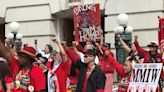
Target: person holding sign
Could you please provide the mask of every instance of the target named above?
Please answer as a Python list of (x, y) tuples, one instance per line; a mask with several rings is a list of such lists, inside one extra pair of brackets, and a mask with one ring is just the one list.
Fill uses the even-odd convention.
[[(139, 38), (136, 36), (135, 37), (135, 42), (134, 43), (137, 49), (137, 50), (139, 53), (140, 54), (144, 55), (144, 63), (164, 63), (162, 60), (162, 54), (158, 53), (158, 44), (157, 43), (152, 41), (153, 42), (149, 42), (151, 43), (146, 46), (149, 47), (149, 51), (147, 51), (140, 47), (140, 46), (137, 39)], [(164, 71), (161, 72), (160, 81), (163, 81), (159, 83), (163, 83), (159, 85), (164, 85)]]
[(143, 55), (144, 55), (144, 63), (160, 63), (164, 63), (164, 62), (162, 62), (162, 56), (159, 52), (158, 54), (158, 44), (157, 43), (152, 41), (153, 42), (149, 42), (151, 43), (146, 46), (150, 48), (150, 49), (151, 50), (147, 51), (141, 48), (139, 44), (137, 38), (139, 37), (135, 36), (135, 42), (134, 43), (138, 52)]

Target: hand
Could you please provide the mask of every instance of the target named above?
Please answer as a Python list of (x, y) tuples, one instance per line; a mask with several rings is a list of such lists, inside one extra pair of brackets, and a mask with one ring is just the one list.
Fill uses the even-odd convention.
[(61, 44), (63, 46), (65, 46), (67, 44), (66, 41), (62, 41)]
[(16, 46), (21, 43), (19, 40), (16, 40), (15, 43)]
[(139, 41), (138, 40), (138, 36), (133, 37), (135, 38), (135, 42)]
[(5, 39), (5, 42), (6, 46), (10, 46), (10, 39)]
[(59, 41), (56, 36), (53, 40), (52, 38), (52, 41), (58, 44), (59, 42)]
[(66, 51), (68, 47), (67, 48), (67, 44), (66, 41), (62, 41), (61, 44), (63, 47), (65, 51)]
[(36, 40), (35, 38), (34, 43), (37, 44), (37, 39)]
[(118, 33), (116, 37), (120, 40), (121, 39), (121, 35), (119, 34)]
[(72, 41), (72, 45), (75, 46), (76, 46), (76, 41)]

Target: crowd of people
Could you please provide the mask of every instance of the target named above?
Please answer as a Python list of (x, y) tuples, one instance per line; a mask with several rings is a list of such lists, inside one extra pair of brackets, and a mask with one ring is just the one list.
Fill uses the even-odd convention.
[[(100, 38), (102, 39), (98, 42), (93, 41), (92, 39), (88, 39), (84, 46), (80, 43), (76, 41), (72, 41), (72, 46), (68, 47), (66, 41), (61, 41), (55, 37), (51, 40), (56, 43), (60, 51), (56, 51), (52, 46), (48, 44), (45, 46), (45, 50), (40, 50), (37, 44), (37, 40), (34, 41), (35, 47), (28, 46), (28, 44), (25, 44), (22, 49), (18, 50), (16, 45), (19, 44), (19, 41), (15, 41), (14, 47), (11, 47), (10, 40), (6, 39), (5, 44), (2, 42), (0, 42), (0, 92), (112, 92), (114, 74), (113, 76), (114, 70), (115, 70), (121, 78), (120, 82), (118, 86), (118, 92), (127, 92), (128, 86), (130, 81), (130, 77), (132, 72), (132, 64), (139, 63), (164, 63), (164, 60), (162, 60), (162, 54), (158, 52), (158, 44), (154, 42), (149, 42), (151, 43), (146, 46), (150, 48), (148, 51), (140, 47), (136, 35), (134, 43), (131, 48), (123, 41), (120, 35), (116, 35), (120, 42), (122, 46), (128, 54), (128, 56), (124, 63), (124, 66), (115, 59), (114, 55), (110, 49), (110, 44), (103, 43), (103, 37)], [(157, 92), (162, 92), (162, 88), (164, 87), (163, 82), (159, 82), (158, 89), (157, 87)], [(164, 74), (163, 70), (160, 77), (160, 81), (161, 81), (164, 81)]]

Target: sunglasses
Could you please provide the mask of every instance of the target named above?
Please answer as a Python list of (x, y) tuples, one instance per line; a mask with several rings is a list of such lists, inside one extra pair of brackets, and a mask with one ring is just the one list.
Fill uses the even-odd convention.
[(159, 48), (156, 46), (149, 46), (149, 48)]
[(85, 58), (89, 57), (93, 57), (93, 55), (84, 55)]

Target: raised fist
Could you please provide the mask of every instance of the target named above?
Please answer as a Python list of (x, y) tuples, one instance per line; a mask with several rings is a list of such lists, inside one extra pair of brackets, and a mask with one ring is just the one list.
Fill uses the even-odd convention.
[(58, 41), (57, 37), (55, 37), (51, 40), (54, 41), (52, 42), (59, 43), (59, 39)]
[(138, 37), (139, 36), (134, 36), (135, 41), (137, 41)]
[(37, 44), (37, 39), (36, 40), (35, 38), (34, 43)]
[(66, 41), (61, 41), (61, 45), (64, 47), (68, 45), (67, 44)]
[(122, 35), (118, 34), (115, 36), (119, 39), (122, 37), (120, 36)]
[(19, 40), (16, 40), (15, 43), (15, 45), (17, 45), (21, 43)]
[(5, 39), (5, 42), (6, 46), (10, 46), (10, 39)]
[(76, 41), (72, 41), (72, 45), (75, 46), (76, 46)]

